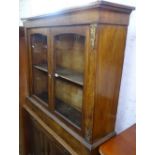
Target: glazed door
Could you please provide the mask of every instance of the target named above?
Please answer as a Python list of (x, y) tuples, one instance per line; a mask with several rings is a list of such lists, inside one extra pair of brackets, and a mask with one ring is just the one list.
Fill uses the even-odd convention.
[(48, 107), (49, 100), (48, 93), (48, 62), (49, 44), (49, 39), (48, 35), (49, 33), (49, 29), (41, 29), (37, 28), (39, 29), (30, 29), (28, 32), (29, 50), (29, 63), (30, 87), (30, 96), (34, 98), (42, 104), (47, 107)]
[(82, 129), (83, 125), (83, 106), (84, 102), (85, 76), (85, 63), (87, 47), (88, 35), (88, 28), (85, 26), (74, 26), (74, 27), (52, 28), (51, 32), (52, 38), (52, 62), (53, 70), (52, 68), (53, 79), (52, 77), (53, 83), (52, 88), (53, 92), (53, 96), (54, 112), (59, 118), (69, 125), (70, 125), (80, 131)]

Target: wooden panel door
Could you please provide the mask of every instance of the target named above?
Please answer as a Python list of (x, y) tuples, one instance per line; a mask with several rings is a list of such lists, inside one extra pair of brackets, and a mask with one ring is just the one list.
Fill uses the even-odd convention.
[(49, 136), (48, 132), (47, 134), (45, 130), (45, 129), (40, 126), (37, 121), (33, 119), (34, 118), (28, 115), (30, 114), (26, 113), (27, 121), (27, 125), (29, 128), (29, 140), (27, 142), (29, 146), (29, 149), (28, 154), (33, 155), (70, 155), (70, 153), (60, 144), (52, 137), (52, 135)]

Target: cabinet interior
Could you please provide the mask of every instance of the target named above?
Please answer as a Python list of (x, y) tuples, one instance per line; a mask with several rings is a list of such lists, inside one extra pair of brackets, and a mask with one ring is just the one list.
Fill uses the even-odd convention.
[(83, 95), (83, 89), (84, 59), (85, 41), (85, 37), (81, 35), (72, 33), (68, 33), (70, 34), (60, 34), (55, 36), (54, 39), (54, 45), (55, 65), (55, 110), (61, 115), (66, 118), (80, 128), (81, 124), (82, 111)]
[(45, 103), (48, 104), (48, 71), (47, 50), (47, 37), (45, 35), (39, 34), (35, 34), (31, 35), (31, 45), (32, 53), (31, 51), (32, 59), (32, 71), (33, 89), (33, 95), (34, 95), (40, 99)]

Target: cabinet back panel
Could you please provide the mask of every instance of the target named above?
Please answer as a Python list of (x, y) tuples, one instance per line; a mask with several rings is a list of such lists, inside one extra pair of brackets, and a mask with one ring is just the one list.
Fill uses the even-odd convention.
[(81, 88), (68, 83), (63, 81), (63, 82), (60, 80), (56, 80), (56, 98), (58, 98), (65, 102), (67, 104), (68, 104), (72, 106), (79, 111), (81, 111), (82, 107), (82, 103), (83, 91)]
[(33, 69), (34, 80), (33, 78), (34, 82), (33, 81), (34, 85), (34, 94), (40, 94), (44, 92), (47, 92), (48, 90), (48, 86), (47, 73), (42, 72), (36, 69)]
[(83, 73), (84, 67), (84, 50), (85, 44), (84, 39), (85, 41), (84, 37), (76, 34), (63, 34), (55, 37), (55, 43), (54, 41), (55, 46), (56, 60), (56, 65), (63, 68), (67, 68), (67, 69), (75, 71), (81, 73)]

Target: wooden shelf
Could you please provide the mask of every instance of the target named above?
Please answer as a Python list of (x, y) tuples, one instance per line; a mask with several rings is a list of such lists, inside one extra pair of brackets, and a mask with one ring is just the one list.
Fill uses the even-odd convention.
[(55, 77), (60, 78), (61, 78), (68, 81), (76, 84), (80, 86), (83, 86), (83, 74), (75, 72), (71, 70), (63, 68), (58, 68), (55, 73)]
[(41, 71), (48, 72), (48, 68), (47, 64), (40, 64), (38, 65), (33, 65), (33, 67)]
[(67, 121), (68, 120), (70, 121), (78, 127), (81, 127), (81, 121), (82, 117), (80, 116), (82, 116), (80, 111), (76, 110), (76, 109), (60, 100), (61, 99), (56, 98), (55, 108), (58, 113), (60, 113), (60, 115), (65, 117)]

